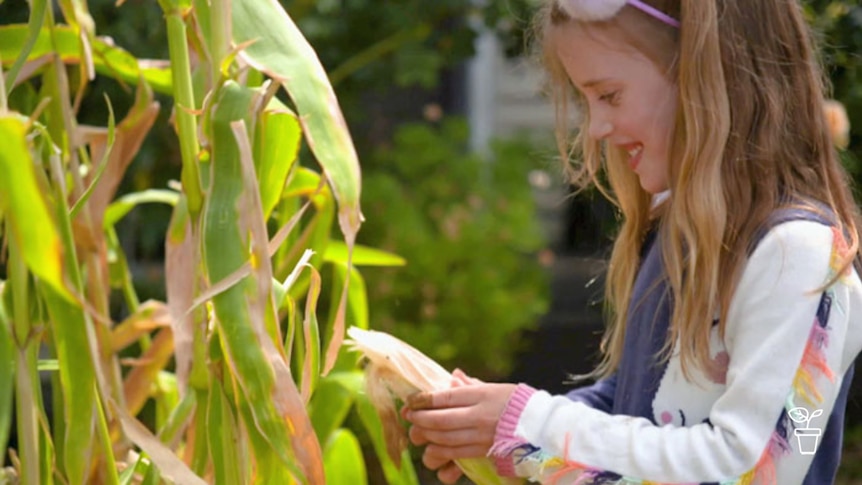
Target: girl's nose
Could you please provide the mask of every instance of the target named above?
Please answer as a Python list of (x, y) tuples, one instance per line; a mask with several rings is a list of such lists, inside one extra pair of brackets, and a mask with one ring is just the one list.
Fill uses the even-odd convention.
[(591, 119), (589, 126), (589, 135), (592, 139), (597, 140), (601, 140), (605, 138), (610, 135), (613, 130), (613, 126), (609, 121), (601, 119)]

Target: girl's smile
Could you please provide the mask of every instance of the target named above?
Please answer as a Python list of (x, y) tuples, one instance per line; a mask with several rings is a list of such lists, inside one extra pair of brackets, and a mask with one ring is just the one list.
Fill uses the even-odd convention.
[(629, 155), (629, 165), (632, 170), (636, 172), (640, 161), (643, 150), (643, 145), (640, 143), (632, 143), (630, 144), (623, 145), (619, 147), (626, 151)]

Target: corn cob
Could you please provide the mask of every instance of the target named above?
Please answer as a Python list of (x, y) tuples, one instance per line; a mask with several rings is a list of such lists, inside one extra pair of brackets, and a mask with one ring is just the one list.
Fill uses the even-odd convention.
[[(405, 402), (408, 396), (420, 391), (436, 391), (451, 388), (452, 374), (418, 350), (406, 343), (386, 333), (351, 326), (347, 332), (351, 340), (345, 342), (351, 349), (362, 353), (367, 360), (366, 369), (366, 393), (378, 412), (383, 422), (387, 445), (387, 450), (394, 462), (399, 463), (402, 451), (407, 447), (407, 434), (398, 416), (397, 401)], [(493, 462), (487, 458), (458, 459), (455, 462), (468, 478), (479, 485), (513, 485), (522, 483), (522, 480), (501, 477), (496, 474)]]

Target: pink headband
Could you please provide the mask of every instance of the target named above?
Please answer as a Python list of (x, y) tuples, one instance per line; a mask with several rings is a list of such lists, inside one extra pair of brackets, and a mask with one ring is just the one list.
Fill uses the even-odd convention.
[(676, 19), (648, 4), (641, 0), (556, 0), (559, 6), (570, 16), (575, 19), (586, 21), (601, 21), (608, 20), (616, 15), (625, 5), (629, 5), (640, 10), (658, 20), (666, 24), (676, 28), (680, 28), (680, 22)]
[(676, 28), (680, 28), (680, 22), (676, 19), (640, 0), (627, 0), (628, 5), (632, 6), (665, 23)]

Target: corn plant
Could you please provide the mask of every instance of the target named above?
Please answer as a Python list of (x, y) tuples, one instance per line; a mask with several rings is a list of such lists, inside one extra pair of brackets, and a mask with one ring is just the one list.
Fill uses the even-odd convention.
[[(341, 351), (345, 325), (369, 326), (364, 284), (356, 265), (400, 265), (399, 257), (353, 244), (361, 222), (359, 164), (334, 93), (313, 50), (276, 0), (160, 0), (167, 25), (170, 61), (143, 61), (98, 35), (85, 0), (59, 0), (58, 9), (48, 0), (31, 0), (28, 25), (0, 25), (0, 258), (6, 277), (0, 281), (0, 448), (10, 465), (0, 472), (0, 483), (45, 484), (364, 483), (366, 472), (358, 437), (344, 422), (353, 409), (379, 457), (388, 483), (417, 483), (409, 458), (398, 468), (386, 454), (380, 422), (361, 389), (362, 376), (354, 357)], [(165, 302), (139, 300), (115, 225), (138, 204), (170, 204), (174, 210), (165, 238)], [(153, 91), (169, 95), (183, 163), (179, 182), (117, 197), (120, 182), (161, 110)], [(76, 120), (89, 84), (98, 75), (111, 77), (135, 92), (133, 107), (117, 122), (108, 99), (109, 116), (104, 127), (83, 126)], [(142, 423), (140, 411), (150, 403), (155, 417)], [(122, 300), (125, 312), (112, 311), (112, 298)], [(8, 446), (12, 427), (18, 444)]]

